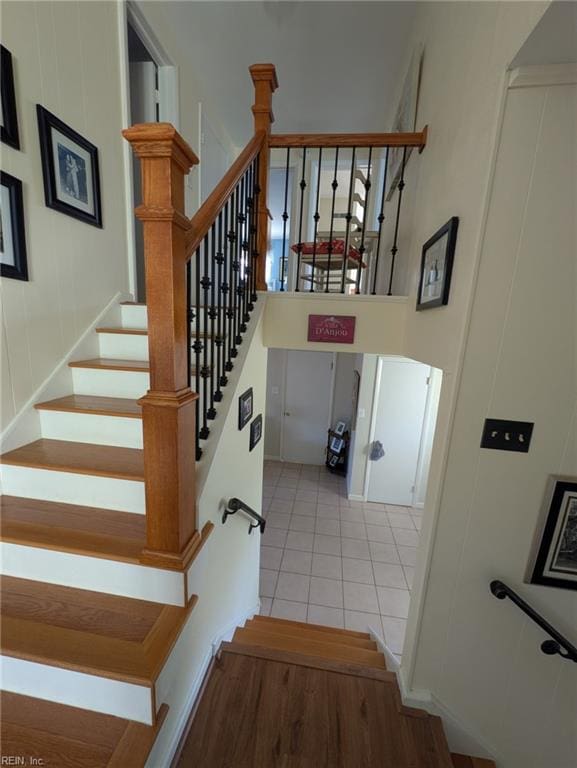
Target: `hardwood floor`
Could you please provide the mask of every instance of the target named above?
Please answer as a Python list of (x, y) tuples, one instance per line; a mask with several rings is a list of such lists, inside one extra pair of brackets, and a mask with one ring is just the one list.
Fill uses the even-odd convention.
[(285, 662), (225, 651), (214, 666), (188, 735), (174, 764), (175, 768), (202, 766), (213, 768), (379, 768), (449, 768), (451, 764), (447, 749), (441, 754), (428, 716), (408, 716), (400, 711), (394, 685), (385, 681), (292, 663), (288, 653)]
[(161, 706), (155, 726), (149, 726), (115, 717), (7, 692), (0, 692), (0, 703), (2, 717), (0, 731), (3, 757), (14, 756), (25, 758), (28, 765), (33, 765), (32, 759), (43, 761), (36, 763), (46, 768), (141, 768), (144, 764), (168, 710), (166, 705)]

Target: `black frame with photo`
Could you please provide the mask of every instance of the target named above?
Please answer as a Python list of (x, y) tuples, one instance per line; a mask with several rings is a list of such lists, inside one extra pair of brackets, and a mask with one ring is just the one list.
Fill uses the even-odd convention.
[(263, 422), (261, 413), (251, 422), (250, 428), (249, 452), (253, 450), (260, 441), (261, 440), (263, 431), (262, 426)]
[(345, 444), (345, 441), (343, 437), (337, 437), (335, 432), (335, 436), (330, 439), (329, 445), (330, 451), (336, 454), (340, 454)]
[(338, 421), (336, 425), (334, 430), (333, 430), (335, 434), (342, 437), (342, 436), (345, 432), (347, 427), (346, 423), (342, 421)]
[[(250, 421), (253, 415), (253, 392), (252, 387), (239, 396), (238, 403), (239, 407), (238, 414), (238, 428), (240, 432)], [(250, 411), (245, 408), (245, 406), (250, 403)]]
[(14, 82), (14, 74), (12, 62), (12, 55), (4, 46), (0, 45), (0, 88), (2, 112), (2, 124), (0, 127), (0, 140), (4, 143), (18, 150), (20, 149), (19, 133)]
[[(525, 581), (529, 583), (568, 589), (577, 590), (577, 477), (553, 475), (549, 477)], [(569, 560), (569, 565), (560, 563), (560, 549), (564, 546), (570, 545), (572, 554), (565, 556), (565, 560)]]
[[(0, 276), (25, 281), (29, 280), (28, 273), (26, 243), (22, 181), (1, 170), (0, 175), (0, 186), (7, 188), (10, 202), (10, 219), (13, 244), (14, 264), (0, 264)], [(2, 227), (0, 231), (4, 232)]]
[[(41, 153), (45, 198), (46, 206), (96, 227), (102, 228), (102, 217), (98, 152), (97, 147), (64, 123), (58, 118), (43, 107), (37, 103), (37, 114)], [(57, 190), (56, 171), (54, 164), (52, 133), (54, 129), (58, 131), (73, 143), (77, 145), (89, 155), (91, 164), (91, 186), (93, 205), (93, 214), (83, 211), (59, 198)]]
[[(458, 217), (453, 217), (445, 224), (423, 245), (421, 261), (420, 274), (416, 308), (418, 310), (424, 310), (442, 306), (448, 304), (455, 249), (459, 219)], [(431, 247), (446, 235), (447, 237), (447, 242), (444, 254), (444, 267), (442, 289), (440, 295), (432, 300), (428, 301), (423, 301), (423, 291), (425, 279), (425, 269), (427, 253)]]

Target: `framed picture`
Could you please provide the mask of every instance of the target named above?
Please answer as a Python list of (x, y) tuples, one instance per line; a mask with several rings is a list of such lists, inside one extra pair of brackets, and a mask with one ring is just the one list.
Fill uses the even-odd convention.
[(346, 430), (346, 423), (342, 421), (338, 421), (336, 425), (334, 431), (336, 435), (342, 436)]
[(20, 149), (19, 133), (18, 126), (12, 59), (11, 53), (3, 46), (0, 46), (0, 89), (1, 93), (0, 132), (0, 138), (2, 142), (16, 149)]
[(423, 245), (419, 285), (417, 297), (417, 311), (446, 305), (448, 301), (458, 225), (459, 221), (458, 217), (453, 217)]
[(250, 423), (250, 432), (249, 451), (252, 451), (256, 445), (260, 442), (262, 435), (263, 430), (262, 425), (262, 415), (260, 414)]
[(547, 486), (528, 568), (526, 582), (530, 583), (577, 590), (577, 477), (557, 476), (550, 476)]
[(337, 437), (332, 437), (329, 444), (330, 450), (334, 453), (339, 454), (344, 446), (344, 439)]
[(336, 467), (338, 463), (339, 459), (339, 457), (338, 456), (333, 454), (334, 455), (331, 455), (328, 462), (329, 466), (334, 467)]
[(41, 106), (37, 104), (37, 111), (46, 206), (97, 227), (102, 227), (98, 151), (96, 147)]
[(28, 280), (27, 256), (26, 247), (22, 183), (20, 180), (2, 171), (0, 175), (0, 276), (26, 281)]
[(253, 391), (251, 387), (239, 397), (239, 408), (238, 429), (242, 430), (251, 419), (253, 414)]
[[(423, 54), (423, 46), (414, 51), (406, 76), (401, 94), (391, 129), (392, 132), (415, 132), (420, 80)], [(388, 157), (386, 187), (386, 200), (389, 201), (398, 185), (401, 175), (401, 167), (403, 163), (403, 154), (404, 156), (405, 167), (414, 148), (406, 147), (406, 155), (404, 147), (390, 147)]]

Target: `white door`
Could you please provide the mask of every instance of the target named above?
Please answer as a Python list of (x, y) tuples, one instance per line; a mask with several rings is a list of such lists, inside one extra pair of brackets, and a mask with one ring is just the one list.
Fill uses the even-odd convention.
[(296, 351), (288, 350), (286, 362), (285, 400), (282, 425), (282, 460), (292, 462), (318, 465), (324, 464), (333, 388), (333, 354), (324, 352)]
[(384, 455), (376, 461), (369, 460), (369, 480), (367, 497), (368, 501), (408, 506), (412, 505), (419, 455), (430, 371), (430, 367), (417, 362), (380, 359), (378, 367), (376, 393), (374, 405), (374, 419), (373, 440), (382, 443)]

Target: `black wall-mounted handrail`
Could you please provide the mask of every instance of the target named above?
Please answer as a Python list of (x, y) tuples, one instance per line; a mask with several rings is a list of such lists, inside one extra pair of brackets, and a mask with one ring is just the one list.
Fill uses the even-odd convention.
[(229, 500), (226, 508), (223, 514), (222, 521), (223, 525), (226, 521), (227, 517), (234, 514), (238, 511), (242, 511), (257, 522), (250, 524), (248, 533), (250, 534), (254, 528), (260, 528), (261, 533), (264, 533), (266, 522), (264, 518), (238, 498), (235, 497)]
[(544, 641), (541, 645), (542, 652), (548, 655), (559, 655), (563, 658), (577, 663), (577, 648), (573, 645), (529, 605), (513, 590), (500, 580), (493, 580), (490, 584), (490, 590), (495, 597), (502, 600), (508, 597), (531, 619), (554, 639)]

